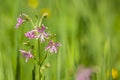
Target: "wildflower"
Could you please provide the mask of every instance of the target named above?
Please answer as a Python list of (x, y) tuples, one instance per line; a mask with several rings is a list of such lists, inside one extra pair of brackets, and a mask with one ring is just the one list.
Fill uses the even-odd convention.
[(27, 53), (25, 50), (19, 50), (22, 54), (22, 56), (26, 58), (25, 61), (26, 62), (28, 62), (29, 59), (35, 57), (31, 54), (31, 50), (30, 49)]
[(16, 28), (20, 28), (18, 27), (24, 22), (28, 20), (29, 20), (28, 15), (27, 15), (23, 13), (21, 13), (19, 17), (18, 16), (17, 21)]
[(113, 79), (116, 79), (118, 77), (118, 73), (116, 69), (112, 69), (112, 75)]
[[(112, 68), (112, 70), (111, 74), (113, 79), (117, 79), (118, 77), (118, 71), (116, 69)], [(111, 76), (110, 75), (110, 72), (108, 70), (107, 72), (107, 77)]]
[(42, 24), (42, 28), (38, 28), (37, 26), (38, 36), (37, 34), (36, 39), (39, 39), (39, 37), (41, 42), (45, 42), (45, 38), (46, 40), (48, 38), (50, 34), (49, 34), (46, 32), (44, 31), (48, 28), (46, 27)]
[(55, 43), (51, 40), (48, 45), (45, 49), (46, 52), (48, 49), (50, 53), (57, 53), (57, 47), (61, 46), (61, 44), (59, 43)]
[(25, 34), (26, 37), (30, 39), (36, 38), (36, 31), (34, 30), (32, 30), (26, 33)]
[(17, 20), (16, 28), (20, 28), (18, 27), (25, 21), (20, 17), (18, 17)]
[(90, 80), (90, 76), (91, 76), (93, 71), (92, 70), (91, 68), (86, 68), (80, 67), (78, 70), (76, 78), (76, 80)]

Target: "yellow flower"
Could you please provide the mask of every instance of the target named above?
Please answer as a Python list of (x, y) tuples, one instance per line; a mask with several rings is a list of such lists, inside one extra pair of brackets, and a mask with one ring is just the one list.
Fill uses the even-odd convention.
[(118, 73), (117, 70), (113, 69), (112, 70), (112, 75), (113, 79), (116, 79), (118, 77)]
[(28, 5), (32, 8), (37, 8), (39, 1), (37, 0), (28, 0)]
[[(118, 71), (116, 69), (112, 68), (112, 77), (113, 79), (117, 79), (118, 77)], [(110, 72), (108, 70), (107, 72), (107, 77), (111, 76), (110, 75)]]
[(51, 15), (50, 10), (49, 8), (44, 8), (40, 11), (40, 14), (48, 13), (47, 14), (48, 17)]

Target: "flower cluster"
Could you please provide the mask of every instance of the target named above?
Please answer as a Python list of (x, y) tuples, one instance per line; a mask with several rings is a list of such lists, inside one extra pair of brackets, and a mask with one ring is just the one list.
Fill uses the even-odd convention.
[(40, 41), (41, 43), (46, 41), (44, 40), (46, 39), (51, 35), (44, 31), (48, 28), (46, 27), (42, 24), (42, 27), (41, 28), (37, 27), (33, 30), (29, 31), (30, 32), (25, 33), (25, 36), (30, 39), (35, 39), (33, 38), (40, 39)]
[[(58, 51), (58, 47), (62, 45), (59, 43), (54, 42), (53, 38), (52, 40), (51, 37), (52, 35), (47, 32), (48, 26), (47, 28), (44, 24), (40, 25), (37, 25), (35, 26), (30, 18), (29, 18), (28, 17), (29, 16), (26, 17), (25, 13), (24, 15), (20, 15), (17, 19), (16, 29), (17, 28), (19, 28), (22, 23), (26, 21), (27, 20), (22, 17), (20, 16), (24, 16), (26, 18), (28, 18), (29, 21), (30, 19), (30, 21), (32, 24), (34, 28), (35, 29), (33, 29), (29, 31), (24, 34), (26, 38), (27, 37), (29, 39), (34, 39), (38, 40), (42, 43), (46, 43), (45, 42), (49, 44), (45, 47), (45, 51), (48, 51), (50, 53), (57, 53)], [(20, 51), (22, 54), (24, 58), (25, 56), (26, 60), (25, 59), (26, 63), (29, 59), (34, 57), (31, 52), (31, 48), (28, 52), (24, 50), (20, 50)], [(45, 13), (43, 17), (46, 16)], [(47, 39), (49, 40), (46, 40)]]

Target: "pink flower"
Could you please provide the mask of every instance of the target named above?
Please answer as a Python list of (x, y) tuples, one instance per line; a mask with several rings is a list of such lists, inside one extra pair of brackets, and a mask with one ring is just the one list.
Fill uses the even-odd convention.
[(31, 53), (31, 51), (30, 49), (27, 53), (25, 50), (19, 50), (22, 54), (22, 56), (26, 58), (25, 61), (25, 62), (29, 62), (27, 61), (31, 58), (35, 58), (34, 57)]
[(18, 17), (17, 20), (16, 28), (20, 28), (18, 27), (25, 21), (20, 17)]
[(41, 42), (45, 42), (45, 38), (46, 39), (51, 35), (44, 31), (48, 28), (46, 27), (42, 24), (42, 27), (41, 28), (37, 28), (38, 34), (36, 37), (36, 39), (40, 39)]
[(55, 43), (51, 40), (48, 45), (45, 49), (45, 51), (49, 51), (51, 53), (57, 53), (58, 49), (57, 47), (61, 46), (61, 44), (59, 43)]
[(26, 33), (25, 34), (26, 37), (30, 39), (36, 38), (36, 31), (34, 30), (32, 30)]
[(76, 80), (90, 80), (90, 76), (91, 76), (93, 72), (91, 68), (89, 68), (79, 67), (76, 77)]
[(42, 25), (41, 29), (37, 27), (38, 32), (43, 32), (47, 29), (49, 29), (43, 25), (45, 24), (42, 24)]
[(41, 42), (45, 42), (45, 38), (46, 39), (51, 35), (44, 31), (48, 28), (47, 27), (46, 28), (43, 24), (41, 28), (38, 27), (34, 30), (28, 31), (30, 32), (25, 33), (25, 36), (30, 39), (37, 38), (35, 39), (40, 39)]

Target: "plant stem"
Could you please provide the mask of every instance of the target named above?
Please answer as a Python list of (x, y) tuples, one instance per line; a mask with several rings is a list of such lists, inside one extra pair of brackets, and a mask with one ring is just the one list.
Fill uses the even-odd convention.
[[(40, 56), (40, 50), (41, 52), (40, 47), (40, 42), (38, 38), (38, 51), (39, 63), (40, 64), (40, 59), (41, 61)], [(41, 80), (41, 76), (42, 78), (40, 70), (41, 66), (41, 64), (39, 67), (39, 80)]]
[(36, 28), (32, 20), (32, 19), (29, 18), (30, 21), (34, 28), (35, 27)]
[(41, 67), (47, 57), (47, 52), (44, 58), (40, 64)]
[(30, 21), (34, 28), (35, 27), (36, 29), (36, 27), (33, 22), (31, 18), (30, 17), (26, 15), (27, 19)]
[(34, 65), (34, 69), (32, 71), (32, 80), (35, 80), (35, 72), (36, 68), (35, 67), (35, 63)]
[(45, 13), (44, 13), (40, 19), (38, 26), (40, 27), (43, 19), (44, 18), (49, 14)]
[(19, 50), (16, 51), (18, 51), (17, 58), (16, 71), (16, 80), (20, 80), (20, 60), (19, 55), (20, 57)]

